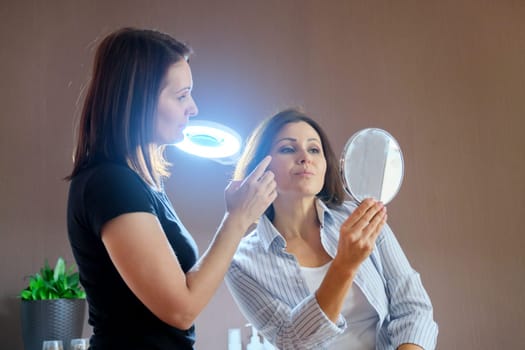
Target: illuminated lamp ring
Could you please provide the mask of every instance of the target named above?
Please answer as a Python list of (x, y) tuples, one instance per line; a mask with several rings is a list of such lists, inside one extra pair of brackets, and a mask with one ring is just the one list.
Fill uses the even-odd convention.
[(219, 123), (203, 120), (191, 120), (184, 130), (184, 140), (174, 145), (185, 152), (201, 157), (214, 159), (231, 157), (239, 152), (241, 145), (241, 137), (233, 130)]

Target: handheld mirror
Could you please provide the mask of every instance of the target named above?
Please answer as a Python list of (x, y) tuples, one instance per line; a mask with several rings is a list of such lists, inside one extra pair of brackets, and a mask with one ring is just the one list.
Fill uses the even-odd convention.
[(402, 153), (398, 143), (393, 136), (384, 130), (376, 128), (368, 128), (355, 133), (347, 142), (343, 150), (340, 162), (340, 168), (343, 184), (346, 192), (352, 199), (360, 203), (365, 199), (371, 197), (386, 204), (390, 202), (398, 192), (402, 184), (404, 171), (404, 165)]

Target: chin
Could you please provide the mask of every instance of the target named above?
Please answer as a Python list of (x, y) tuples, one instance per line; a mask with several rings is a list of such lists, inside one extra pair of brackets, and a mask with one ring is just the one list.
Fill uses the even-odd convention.
[(178, 135), (167, 135), (164, 137), (162, 137), (159, 141), (160, 144), (164, 144), (169, 145), (178, 143), (184, 140), (184, 135), (181, 133), (176, 134)]
[(181, 136), (174, 137), (172, 141), (169, 143), (173, 144), (178, 143), (184, 140), (184, 135), (179, 135)]

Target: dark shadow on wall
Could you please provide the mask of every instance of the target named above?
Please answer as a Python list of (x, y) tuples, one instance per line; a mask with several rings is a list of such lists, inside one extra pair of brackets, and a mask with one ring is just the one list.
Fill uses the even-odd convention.
[(0, 299), (0, 349), (4, 350), (19, 350), (23, 349), (23, 345), (20, 322), (20, 299), (14, 295), (10, 297), (4, 297)]

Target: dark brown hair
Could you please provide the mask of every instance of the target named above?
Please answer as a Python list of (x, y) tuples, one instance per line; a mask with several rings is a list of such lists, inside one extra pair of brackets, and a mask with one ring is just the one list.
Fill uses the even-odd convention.
[[(234, 179), (243, 179), (247, 174), (251, 173), (263, 158), (269, 154), (275, 137), (286, 124), (291, 123), (304, 122), (308, 124), (319, 134), (321, 141), (327, 165), (324, 184), (321, 190), (317, 195), (323, 202), (332, 207), (342, 204), (345, 195), (339, 172), (338, 160), (333, 151), (327, 136), (319, 124), (300, 110), (292, 108), (284, 110), (269, 118), (268, 118), (258, 125), (248, 139), (244, 150), (237, 164), (234, 174)], [(265, 211), (269, 218), (273, 221), (273, 207), (271, 206)]]
[(187, 60), (192, 51), (189, 47), (166, 34), (157, 31), (131, 28), (122, 28), (105, 37), (96, 51), (92, 76), (81, 113), (77, 143), (74, 155), (74, 167), (68, 179), (72, 178), (93, 159), (98, 158), (125, 163), (135, 171), (149, 184), (154, 187), (160, 187), (162, 178), (169, 175), (163, 153), (164, 147), (153, 144), (156, 122), (155, 117), (159, 95), (169, 66), (181, 60)]

